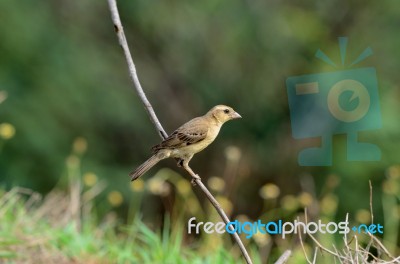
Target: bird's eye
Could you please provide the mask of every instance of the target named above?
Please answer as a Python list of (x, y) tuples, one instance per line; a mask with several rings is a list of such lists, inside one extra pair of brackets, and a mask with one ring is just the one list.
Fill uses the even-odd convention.
[(227, 114), (231, 111), (229, 109), (225, 109), (224, 112), (226, 114)]

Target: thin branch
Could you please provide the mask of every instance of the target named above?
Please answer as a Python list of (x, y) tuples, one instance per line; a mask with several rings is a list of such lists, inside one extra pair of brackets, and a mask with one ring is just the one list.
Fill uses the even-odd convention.
[(291, 255), (291, 250), (286, 250), (275, 263), (276, 264), (285, 264), (288, 260)]
[(123, 29), (119, 14), (115, 0), (108, 0), (108, 2), (115, 31), (117, 35), (120, 44), (123, 50), (128, 66), (129, 70), (129, 74), (134, 85), (134, 87), (144, 106), (151, 120), (158, 132), (161, 138), (166, 139), (167, 135), (157, 117), (152, 106), (146, 96), (141, 85), (137, 75), (136, 68), (131, 55), (125, 35)]
[[(335, 253), (336, 252), (331, 251), (323, 246), (312, 234), (308, 234), (311, 238), (317, 245), (320, 249), (321, 250), (323, 250), (339, 258), (339, 259), (342, 258), (345, 260), (346, 260), (346, 258), (340, 255)], [(308, 224), (307, 208), (305, 208), (305, 223)]]
[[(307, 262), (309, 263), (307, 264), (312, 264), (312, 263), (309, 259), (306, 251), (304, 245), (301, 233), (301, 229), (299, 224), (297, 227), (298, 228), (298, 232), (300, 244), (302, 248), (303, 252)], [(305, 217), (307, 218), (307, 208), (305, 208), (305, 215), (306, 215)], [(300, 220), (299, 217), (298, 220)]]
[(370, 206), (371, 220), (372, 225), (374, 222), (373, 207), (373, 192), (371, 180), (369, 180), (370, 196)]
[[(345, 232), (344, 235), (344, 243), (347, 250), (348, 253), (350, 250), (349, 243), (351, 243), (347, 241), (347, 232)], [(349, 213), (346, 213), (346, 217), (345, 222), (348, 223), (349, 223), (348, 220)]]
[(367, 233), (371, 238), (371, 240), (372, 238), (385, 253), (388, 256), (393, 259), (396, 258), (390, 254), (390, 253), (380, 241), (374, 236), (369, 232)]
[(323, 246), (313, 235), (309, 234), (308, 234), (311, 238), (317, 245), (320, 249), (327, 252), (332, 255), (338, 257), (336, 258), (347, 260), (346, 258), (338, 254), (337, 254), (334, 252)]
[(318, 249), (316, 246), (314, 253), (313, 262), (311, 263), (315, 264), (316, 262), (318, 250)]
[[(119, 14), (116, 3), (116, 0), (108, 0), (108, 2), (115, 31), (117, 35), (120, 44), (124, 52), (125, 58), (126, 58), (129, 70), (129, 73), (135, 89), (141, 100), (151, 120), (158, 132), (161, 138), (164, 139), (168, 136), (167, 135), (157, 117), (152, 106), (147, 98), (139, 81), (136, 70), (127, 42), (123, 29)], [(215, 208), (223, 220), (227, 225), (230, 221), (226, 214), (218, 202), (201, 181), (200, 179), (194, 179), (196, 185), (200, 187), (200, 188)], [(252, 263), (251, 259), (238, 234), (235, 232), (233, 236), (241, 251), (247, 263), (250, 264)], [(231, 231), (234, 228), (230, 225)]]

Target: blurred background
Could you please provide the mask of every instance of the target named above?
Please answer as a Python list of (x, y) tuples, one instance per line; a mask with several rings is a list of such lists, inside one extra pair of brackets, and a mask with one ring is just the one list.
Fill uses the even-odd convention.
[[(218, 198), (231, 218), (270, 221), (280, 219), (292, 221), (307, 208), (311, 219), (329, 219), (342, 222), (348, 212), (350, 221), (370, 224), (370, 180), (372, 184), (374, 221), (385, 225), (384, 238), (390, 248), (398, 253), (399, 237), (398, 232), (400, 180), (400, 124), (398, 117), (400, 110), (399, 68), (400, 64), (400, 10), (395, 0), (378, 1), (160, 1), (119, 1), (120, 14), (142, 85), (167, 133), (192, 118), (203, 114), (216, 104), (231, 105), (243, 118), (225, 125), (216, 141), (192, 160), (191, 165)], [(162, 228), (166, 215), (170, 215), (172, 225), (185, 226), (189, 218), (195, 216), (200, 220), (219, 220), (201, 192), (190, 186), (188, 175), (171, 160), (162, 161), (139, 181), (130, 184), (128, 173), (150, 156), (150, 147), (161, 141), (130, 82), (125, 59), (116, 39), (106, 1), (1, 1), (0, 50), (0, 184), (5, 191), (16, 186), (26, 187), (44, 195), (55, 189), (68, 191), (70, 170), (76, 171), (84, 190), (101, 183), (104, 187), (95, 199), (96, 215), (101, 219), (112, 212), (121, 223), (129, 224), (137, 217), (153, 229)], [(333, 137), (333, 165), (328, 167), (302, 167), (297, 164), (297, 153), (306, 146), (319, 144), (318, 139), (296, 140), (292, 137), (285, 80), (291, 76), (339, 70), (315, 58), (315, 52), (320, 49), (336, 62), (340, 62), (338, 39), (341, 35), (349, 38), (346, 58), (351, 62), (369, 45), (375, 54), (350, 68), (376, 67), (383, 124), (382, 130), (360, 132), (360, 140), (378, 145), (382, 152), (382, 160), (374, 162), (350, 162), (346, 160), (346, 134)], [(276, 245), (290, 245), (290, 241), (264, 237), (253, 243), (260, 248), (267, 246), (273, 251)], [(206, 237), (187, 236), (188, 241), (204, 240), (203, 247), (224, 243), (216, 236)]]

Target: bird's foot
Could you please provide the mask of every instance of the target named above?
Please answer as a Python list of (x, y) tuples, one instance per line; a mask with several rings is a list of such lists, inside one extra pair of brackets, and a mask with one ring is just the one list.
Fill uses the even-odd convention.
[(201, 180), (201, 179), (199, 175), (197, 174), (196, 174), (192, 175), (191, 185), (192, 184), (194, 186), (198, 185), (196, 184), (196, 180), (202, 181)]
[(179, 167), (183, 167), (183, 159), (177, 159), (177, 166)]

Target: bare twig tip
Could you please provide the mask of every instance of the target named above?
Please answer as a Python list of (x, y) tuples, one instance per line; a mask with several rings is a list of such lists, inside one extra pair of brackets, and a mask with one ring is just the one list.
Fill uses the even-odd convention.
[(283, 264), (288, 262), (286, 261), (288, 261), (290, 257), (292, 252), (290, 251), (292, 250), (286, 250), (275, 263), (276, 264)]

